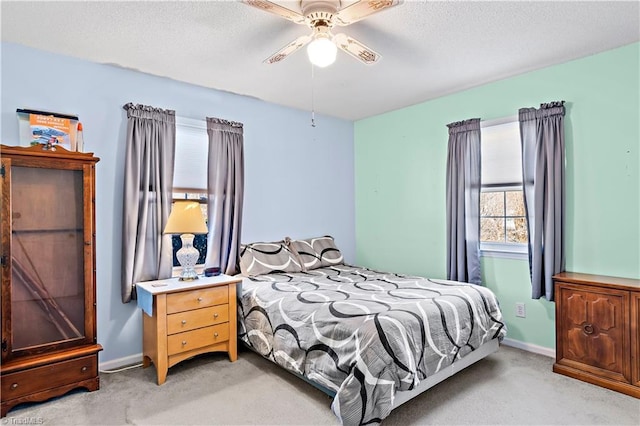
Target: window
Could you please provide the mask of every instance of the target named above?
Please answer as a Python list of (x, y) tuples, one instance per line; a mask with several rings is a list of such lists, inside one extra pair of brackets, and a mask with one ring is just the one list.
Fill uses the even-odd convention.
[(174, 167), (174, 177), (173, 182), (174, 192), (190, 192), (188, 191), (206, 193), (207, 187), (208, 145), (208, 138), (205, 121), (176, 117), (176, 141)]
[(481, 250), (483, 255), (501, 255), (520, 258), (527, 253), (527, 226), (523, 196), (522, 183), (521, 148), (520, 143), (519, 124), (516, 119), (505, 119), (481, 123), (481, 180), (482, 184), (480, 200), (480, 230)]
[(527, 239), (526, 220), (524, 208), (522, 188), (501, 188), (497, 190), (493, 188), (485, 189), (481, 194), (481, 207), (480, 211), (481, 219), (481, 241), (495, 243), (516, 243), (527, 244)]
[[(207, 178), (208, 156), (208, 138), (205, 121), (176, 117), (176, 143), (174, 164), (173, 195), (173, 200), (187, 199), (198, 200), (206, 223), (207, 219)], [(207, 247), (207, 234), (203, 235), (196, 235), (194, 239), (194, 247), (201, 253), (196, 265), (201, 265), (205, 262)], [(175, 254), (181, 248), (182, 243), (179, 235), (172, 235), (173, 255), (173, 267), (180, 267)]]

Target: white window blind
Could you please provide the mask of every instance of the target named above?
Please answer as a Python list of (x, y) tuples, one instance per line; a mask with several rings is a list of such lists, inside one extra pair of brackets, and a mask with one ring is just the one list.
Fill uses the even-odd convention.
[(206, 191), (207, 187), (208, 141), (206, 126), (206, 121), (202, 120), (197, 120), (180, 117), (176, 117), (176, 141), (173, 184), (175, 193), (186, 190), (199, 190)]
[(481, 181), (482, 185), (492, 185), (490, 186), (521, 184), (522, 180), (521, 149), (519, 129), (519, 123), (517, 120), (505, 123), (481, 125)]

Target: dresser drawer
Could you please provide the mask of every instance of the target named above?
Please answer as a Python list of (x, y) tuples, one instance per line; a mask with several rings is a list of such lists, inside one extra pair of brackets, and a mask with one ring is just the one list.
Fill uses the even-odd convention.
[(226, 304), (172, 314), (167, 316), (167, 332), (169, 335), (191, 330), (221, 323), (228, 322), (229, 316), (229, 308)]
[(97, 356), (89, 356), (60, 362), (23, 371), (3, 375), (1, 379), (1, 389), (3, 401), (16, 398), (33, 393), (77, 382), (98, 376), (97, 365)]
[(229, 296), (228, 285), (195, 290), (168, 294), (166, 298), (167, 308), (167, 314), (186, 311), (211, 306), (223, 304), (227, 304)]
[(229, 322), (217, 325), (198, 329), (168, 336), (167, 341), (167, 351), (168, 355), (173, 355), (210, 345), (224, 342), (229, 340)]

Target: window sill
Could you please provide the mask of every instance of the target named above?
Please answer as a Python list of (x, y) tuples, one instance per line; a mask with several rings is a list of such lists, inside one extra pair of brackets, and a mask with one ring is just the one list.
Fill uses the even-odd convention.
[(481, 248), (480, 257), (487, 257), (511, 259), (528, 261), (528, 247), (524, 244), (512, 244), (490, 243), (481, 243)]

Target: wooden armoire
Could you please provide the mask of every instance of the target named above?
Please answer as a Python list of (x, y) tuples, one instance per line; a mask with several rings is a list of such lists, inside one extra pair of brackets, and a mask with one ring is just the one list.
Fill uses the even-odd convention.
[(90, 153), (71, 152), (60, 147), (41, 145), (22, 147), (0, 145), (2, 192), (1, 219), (2, 268), (1, 295), (1, 355), (0, 374), (2, 418), (15, 405), (25, 402), (45, 401), (79, 387), (92, 391), (99, 389), (98, 352), (103, 349), (96, 340), (95, 197), (95, 167), (99, 159)]

